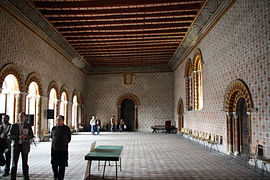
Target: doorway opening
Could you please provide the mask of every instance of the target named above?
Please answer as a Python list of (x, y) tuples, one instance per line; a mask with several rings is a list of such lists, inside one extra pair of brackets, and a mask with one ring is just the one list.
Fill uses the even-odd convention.
[(138, 131), (139, 128), (138, 113), (139, 100), (138, 99), (135, 95), (131, 94), (123, 94), (118, 100), (118, 104), (117, 102), (118, 108), (118, 114), (117, 123), (119, 126), (120, 119), (123, 119), (125, 125), (124, 126), (124, 131)]

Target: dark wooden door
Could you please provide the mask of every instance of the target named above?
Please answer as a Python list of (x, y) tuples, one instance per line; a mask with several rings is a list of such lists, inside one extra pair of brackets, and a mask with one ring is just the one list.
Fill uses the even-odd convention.
[(121, 104), (121, 117), (124, 121), (124, 122), (127, 126), (127, 130), (130, 131), (134, 131), (136, 129), (135, 124), (135, 104), (133, 100), (129, 99), (124, 99)]
[(238, 125), (239, 131), (240, 153), (250, 153), (250, 143), (251, 139), (250, 134), (250, 121), (249, 117), (247, 113), (247, 106), (244, 98), (240, 98), (237, 104), (237, 115), (239, 123), (239, 127)]

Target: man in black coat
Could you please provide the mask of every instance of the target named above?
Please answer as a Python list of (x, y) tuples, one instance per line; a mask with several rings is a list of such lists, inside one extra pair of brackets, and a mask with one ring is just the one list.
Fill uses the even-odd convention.
[(69, 127), (64, 124), (64, 116), (57, 116), (57, 126), (52, 127), (51, 136), (52, 140), (51, 153), (51, 162), (55, 180), (62, 180), (64, 179), (65, 169), (68, 165), (68, 144), (71, 140), (71, 132)]
[(22, 162), (23, 170), (24, 180), (29, 180), (29, 173), (28, 158), (28, 154), (30, 151), (30, 140), (32, 140), (34, 136), (33, 133), (31, 125), (25, 123), (26, 115), (24, 112), (20, 112), (18, 116), (19, 122), (12, 125), (8, 134), (8, 138), (12, 139), (11, 148), (12, 159), (11, 176), (10, 180), (15, 180), (16, 178), (17, 170), (17, 166), (20, 153), (22, 157)]

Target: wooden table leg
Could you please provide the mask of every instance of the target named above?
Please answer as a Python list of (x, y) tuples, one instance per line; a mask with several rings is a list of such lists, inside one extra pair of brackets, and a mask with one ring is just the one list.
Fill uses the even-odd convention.
[(120, 158), (120, 172), (121, 170), (121, 156)]
[(88, 179), (90, 180), (90, 176), (92, 175), (90, 175), (91, 169), (91, 161), (92, 163), (91, 159), (89, 163), (89, 168)]
[(117, 161), (115, 161), (116, 163), (116, 180), (117, 180)]
[(103, 178), (104, 180), (105, 171), (106, 163), (106, 159), (105, 161), (103, 174)]

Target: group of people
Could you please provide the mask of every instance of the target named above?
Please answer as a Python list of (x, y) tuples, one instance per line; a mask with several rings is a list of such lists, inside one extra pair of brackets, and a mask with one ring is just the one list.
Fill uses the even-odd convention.
[(91, 130), (91, 134), (94, 135), (95, 133), (95, 129), (97, 131), (97, 135), (99, 135), (101, 126), (101, 122), (97, 116), (96, 119), (93, 115), (90, 121)]
[[(16, 180), (17, 168), (18, 160), (21, 153), (24, 180), (29, 180), (28, 154), (30, 151), (30, 144), (34, 137), (31, 125), (25, 122), (26, 118), (26, 114), (22, 111), (18, 116), (18, 122), (13, 124), (9, 124), (9, 116), (4, 114), (0, 128), (0, 165), (5, 167), (3, 177), (10, 175), (10, 180)], [(71, 140), (71, 132), (69, 127), (64, 124), (64, 116), (59, 115), (57, 118), (57, 125), (52, 128), (51, 135), (52, 140), (51, 149), (51, 162), (52, 168), (54, 175), (55, 180), (64, 180), (65, 169), (68, 165), (68, 145)], [(10, 162), (12, 163), (10, 172)]]
[[(96, 131), (98, 136), (100, 134), (101, 126), (101, 122), (99, 118), (94, 116), (93, 115), (90, 121), (91, 131), (92, 136), (93, 134), (94, 136)], [(111, 132), (115, 132), (117, 129), (117, 121), (116, 123), (115, 118), (114, 114), (111, 118), (110, 122), (111, 126), (110, 125), (111, 129)], [(123, 120), (121, 117), (119, 124), (118, 122), (119, 131), (121, 132), (125, 129), (126, 125), (125, 125)], [(103, 127), (106, 128), (108, 127)]]
[[(111, 119), (111, 132), (117, 131), (117, 122), (115, 120), (115, 116), (113, 115)], [(126, 125), (123, 120), (122, 118), (121, 118), (118, 124), (119, 126), (118, 125), (119, 129), (120, 133), (121, 132), (125, 129), (126, 129)]]

